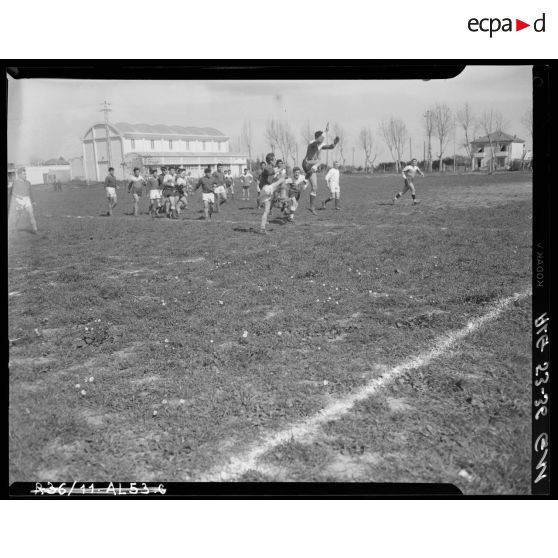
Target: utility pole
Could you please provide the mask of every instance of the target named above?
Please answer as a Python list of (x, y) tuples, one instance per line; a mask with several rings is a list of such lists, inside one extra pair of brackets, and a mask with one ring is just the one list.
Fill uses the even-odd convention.
[(355, 148), (353, 145), (352, 152), (352, 164), (353, 170), (354, 172), (355, 160)]
[(428, 171), (432, 173), (432, 155), (431, 146), (432, 124), (431, 120), (432, 116), (432, 112), (428, 109), (424, 115), (427, 125), (426, 124), (427, 129), (428, 139)]
[(110, 141), (110, 133), (109, 124), (108, 113), (112, 111), (110, 107), (112, 103), (108, 103), (106, 100), (100, 105), (103, 107), (100, 111), (104, 113), (105, 125), (105, 129), (107, 149), (107, 153), (108, 163), (109, 167), (112, 167), (112, 157)]
[[(329, 126), (329, 122), (327, 122), (325, 130), (325, 134), (326, 138), (325, 140), (326, 146), (328, 143), (328, 136)], [(329, 150), (326, 150), (326, 168), (329, 168)]]
[(426, 145), (424, 141), (423, 142), (423, 161), (426, 168)]

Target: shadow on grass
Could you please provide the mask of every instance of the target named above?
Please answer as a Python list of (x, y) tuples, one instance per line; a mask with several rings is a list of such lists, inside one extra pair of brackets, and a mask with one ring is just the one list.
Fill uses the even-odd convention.
[(259, 233), (259, 231), (252, 227), (237, 227), (233, 228), (233, 231), (237, 232), (248, 233)]

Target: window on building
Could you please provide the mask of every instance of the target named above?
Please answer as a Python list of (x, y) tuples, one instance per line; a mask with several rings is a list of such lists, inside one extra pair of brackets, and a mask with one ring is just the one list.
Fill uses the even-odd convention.
[(507, 150), (507, 146), (505, 145), (503, 145), (500, 150), (502, 152), (508, 151)]
[(153, 140), (150, 141), (151, 150), (155, 150), (155, 141)]
[(173, 141), (171, 140), (168, 141), (169, 146), (169, 150), (172, 150), (173, 148)]
[(190, 151), (190, 143), (189, 141), (185, 141), (185, 149), (186, 151)]
[(131, 141), (131, 149), (134, 150), (135, 150), (135, 141), (133, 138)]
[(206, 151), (206, 146), (207, 142), (206, 141), (202, 141), (202, 151)]

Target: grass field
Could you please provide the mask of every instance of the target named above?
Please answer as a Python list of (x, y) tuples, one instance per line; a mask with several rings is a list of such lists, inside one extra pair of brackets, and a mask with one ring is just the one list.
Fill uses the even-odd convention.
[[(307, 212), (305, 197), (293, 226), (271, 219), (269, 236), (256, 235), (261, 214), (252, 202), (229, 201), (211, 223), (204, 223), (199, 191), (178, 221), (128, 216), (132, 201), (122, 192), (113, 218), (105, 217), (105, 198), (101, 184), (85, 188), (66, 186), (63, 194), (36, 188), (38, 236), (9, 227), (10, 481), (201, 480), (210, 472), (218, 472), (269, 436), (306, 421), (400, 363), (429, 351), (442, 338), (489, 311), (498, 299), (529, 291), (530, 279), (532, 194), (529, 174), (511, 173), (499, 175), (430, 176), (416, 182), (421, 205), (412, 207), (410, 197), (393, 206), (388, 203), (401, 184), (396, 176), (342, 177), (342, 211), (320, 210), (317, 217)], [(303, 481), (452, 482), (469, 494), (526, 494), (530, 488), (530, 296), (525, 296), (506, 307), (499, 317), (459, 340), (437, 358), (403, 373), (307, 437), (295, 436), (269, 447), (254, 464), (227, 481)]]

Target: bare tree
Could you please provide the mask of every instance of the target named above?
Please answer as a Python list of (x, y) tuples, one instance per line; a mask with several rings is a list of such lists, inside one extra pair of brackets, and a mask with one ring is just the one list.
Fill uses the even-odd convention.
[(501, 113), (497, 111), (494, 114), (494, 127), (496, 132), (502, 132), (508, 125), (508, 121), (503, 117), (502, 113)]
[(241, 149), (242, 141), (241, 136), (232, 135), (234, 136), (230, 136), (230, 141), (229, 139), (230, 146), (233, 152), (237, 152), (242, 150)]
[(250, 172), (252, 169), (252, 154), (253, 136), (252, 123), (248, 119), (243, 122), (241, 133), (241, 140), (243, 145), (248, 149), (249, 161), (249, 166)]
[(533, 113), (532, 109), (528, 109), (524, 114), (521, 119), (521, 122), (526, 129), (529, 133), (531, 137), (531, 145), (533, 145)]
[(343, 151), (345, 146), (344, 145), (345, 131), (338, 123), (334, 123), (332, 128), (333, 128), (334, 137), (335, 136), (339, 138), (339, 140), (336, 147), (339, 153), (339, 157), (341, 161), (342, 166), (345, 166), (346, 160), (345, 156)]
[(373, 132), (370, 127), (362, 127), (359, 134), (358, 139), (360, 147), (363, 149), (365, 156), (365, 169), (371, 169), (371, 172), (373, 172), (373, 165), (375, 160), (377, 156), (374, 150), (375, 145)]
[(301, 136), (306, 145), (310, 144), (314, 139), (314, 133), (311, 128), (309, 122), (307, 122), (301, 129)]
[(270, 146), (272, 151), (278, 150), (283, 161), (288, 162), (289, 156), (295, 165), (296, 163), (296, 139), (288, 123), (278, 120), (272, 119), (267, 122), (265, 132), (265, 136)]
[(383, 119), (380, 124), (380, 131), (395, 163), (397, 173), (399, 173), (401, 169), (400, 165), (403, 155), (404, 146), (405, 146), (408, 134), (405, 123), (400, 119), (391, 117), (388, 119)]
[(452, 113), (450, 107), (445, 104), (436, 104), (432, 110), (433, 116), (434, 135), (438, 138), (439, 148), (439, 172), (442, 172), (443, 164), (443, 155), (448, 143), (450, 135), (454, 127), (454, 123)]
[(295, 136), (287, 122), (279, 122), (278, 126), (279, 130), (279, 146), (283, 160), (287, 163), (290, 156), (294, 167), (296, 164), (296, 141)]
[[(504, 119), (500, 113), (491, 108), (489, 111), (484, 111), (480, 119), (479, 123), (488, 140), (490, 148), (489, 171), (492, 172), (494, 168), (494, 153), (497, 148), (498, 144), (496, 140), (495, 133), (497, 131), (501, 131), (501, 125), (504, 123)], [(498, 130), (499, 126), (500, 130)]]
[(267, 121), (265, 132), (265, 138), (269, 145), (272, 152), (279, 146), (279, 137), (280, 133), (279, 128), (279, 123), (276, 119), (272, 119)]
[(473, 114), (470, 104), (466, 102), (461, 109), (456, 112), (456, 120), (464, 134), (464, 141), (463, 146), (470, 161), (472, 158), (471, 140), (475, 137), (478, 124)]

